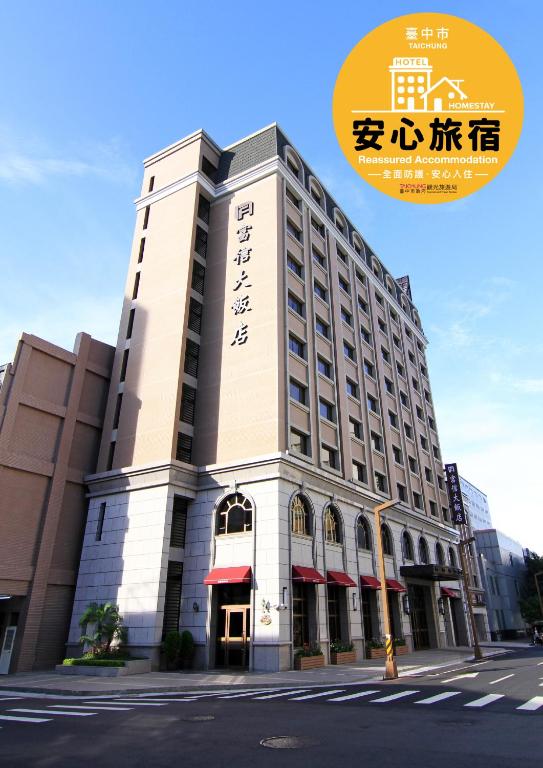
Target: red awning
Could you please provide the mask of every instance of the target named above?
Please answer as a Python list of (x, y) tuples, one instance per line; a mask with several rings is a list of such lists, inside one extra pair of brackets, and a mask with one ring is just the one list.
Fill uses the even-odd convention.
[(327, 579), (329, 584), (332, 584), (347, 587), (356, 587), (356, 584), (346, 573), (337, 571), (327, 571)]
[(441, 587), (441, 594), (443, 597), (456, 598), (460, 597), (458, 590), (456, 590), (449, 588), (445, 587)]
[(312, 568), (303, 566), (296, 566), (292, 565), (292, 577), (293, 581), (298, 582), (322, 584), (326, 583), (326, 581), (322, 575), (316, 570)]
[(386, 585), (389, 590), (397, 592), (406, 592), (407, 588), (397, 581), (393, 579), (386, 579)]
[(215, 568), (209, 573), (204, 580), (204, 584), (208, 585), (231, 584), (239, 583), (250, 584), (251, 582), (251, 566), (237, 566), (239, 567)]
[(372, 576), (365, 576), (360, 576), (361, 586), (362, 588), (381, 589), (381, 582), (376, 577)]

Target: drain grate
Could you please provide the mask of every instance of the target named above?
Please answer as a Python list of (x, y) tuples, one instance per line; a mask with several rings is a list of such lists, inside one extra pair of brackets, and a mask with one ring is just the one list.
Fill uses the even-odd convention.
[(279, 749), (298, 749), (318, 745), (317, 741), (305, 737), (291, 736), (274, 736), (272, 737), (268, 737), (260, 741), (261, 745), (268, 748)]

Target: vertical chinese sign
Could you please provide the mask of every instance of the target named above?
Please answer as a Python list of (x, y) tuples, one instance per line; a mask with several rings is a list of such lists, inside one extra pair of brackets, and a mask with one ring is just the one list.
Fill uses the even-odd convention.
[(230, 346), (240, 346), (246, 344), (249, 338), (249, 325), (246, 313), (252, 311), (250, 291), (248, 291), (252, 286), (249, 275), (249, 265), (254, 252), (250, 245), (253, 227), (249, 222), (254, 213), (254, 202), (246, 202), (235, 207), (235, 217), (237, 229), (236, 234), (236, 245), (237, 251), (233, 258), (234, 264), (239, 268), (232, 288), (233, 294), (233, 301), (231, 309), (235, 317), (239, 316), (239, 324), (236, 328)]
[(449, 500), (449, 504), (452, 516), (452, 520), (455, 525), (464, 525), (467, 523), (466, 514), (463, 502), (457, 466), (455, 463), (445, 465), (446, 482), (447, 486)]

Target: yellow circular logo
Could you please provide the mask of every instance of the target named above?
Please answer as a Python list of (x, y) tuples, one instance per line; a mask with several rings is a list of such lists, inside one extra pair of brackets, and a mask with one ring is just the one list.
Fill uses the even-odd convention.
[(523, 115), (523, 95), (517, 72), (506, 52), (487, 32), (464, 19), (440, 13), (418, 13), (398, 17), (378, 27), (360, 41), (346, 59), (337, 78), (333, 100), (333, 118), (338, 141), (348, 161), (368, 183), (394, 198), (416, 203), (439, 203), (459, 199), (473, 193), (497, 176), (512, 155), (520, 135)]

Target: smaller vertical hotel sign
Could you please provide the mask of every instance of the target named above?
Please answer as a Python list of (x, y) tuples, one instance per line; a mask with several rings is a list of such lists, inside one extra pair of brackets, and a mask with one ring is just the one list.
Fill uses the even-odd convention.
[(251, 200), (236, 206), (235, 212), (236, 216), (236, 224), (237, 252), (233, 258), (234, 262), (239, 269), (233, 287), (234, 298), (231, 309), (235, 317), (239, 317), (239, 323), (234, 332), (230, 346), (241, 346), (247, 343), (249, 336), (249, 325), (246, 319), (248, 312), (252, 311), (250, 290), (252, 286), (249, 275), (249, 263), (254, 255), (253, 249), (250, 245), (252, 234), (253, 226), (244, 220), (250, 220), (254, 213), (254, 204)]
[(452, 520), (455, 525), (467, 524), (465, 511), (460, 487), (458, 471), (456, 463), (445, 464), (445, 469), (450, 509), (452, 514)]

